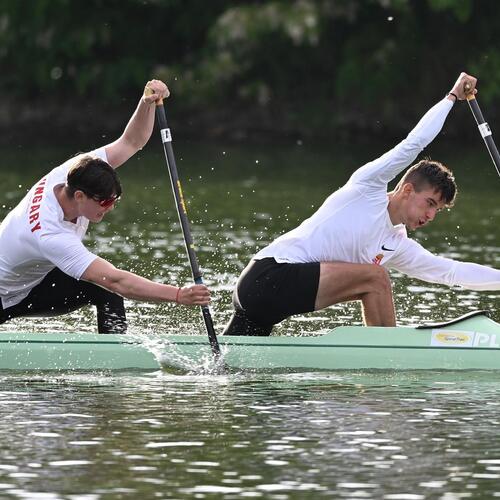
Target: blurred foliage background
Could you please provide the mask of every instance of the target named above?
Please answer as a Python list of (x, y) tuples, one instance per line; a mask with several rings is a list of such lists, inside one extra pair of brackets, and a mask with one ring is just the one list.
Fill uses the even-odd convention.
[[(500, 31), (500, 1), (494, 0), (169, 0), (0, 0), (0, 133), (5, 142), (22, 132), (36, 130), (36, 136), (56, 138), (70, 127), (75, 134), (114, 131), (123, 126), (148, 79), (154, 77), (166, 80), (173, 94), (169, 101), (184, 134), (240, 139), (250, 137), (330, 137), (349, 138), (360, 134), (393, 136), (407, 130), (424, 111), (448, 90), (462, 69), (478, 76), (481, 103), (488, 108), (488, 120), (494, 123), (500, 101), (500, 55), (497, 38)], [(456, 120), (446, 131), (452, 135), (461, 132)]]

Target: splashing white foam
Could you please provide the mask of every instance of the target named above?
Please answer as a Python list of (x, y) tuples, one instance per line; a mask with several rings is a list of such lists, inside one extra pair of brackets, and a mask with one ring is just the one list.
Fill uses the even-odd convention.
[(170, 342), (168, 338), (151, 335), (134, 334), (128, 337), (139, 343), (153, 354), (164, 371), (174, 374), (205, 375), (215, 375), (224, 373), (226, 370), (224, 358), (227, 351), (227, 346), (221, 346), (221, 351), (220, 355), (216, 356), (211, 352), (208, 344), (200, 343), (199, 347), (195, 348), (190, 355), (181, 352), (176, 343)]
[(195, 358), (183, 354), (177, 349), (176, 345), (169, 342), (165, 342), (162, 350), (157, 358), (163, 369), (171, 373), (176, 372), (199, 375), (216, 375), (224, 373), (226, 369), (224, 358), (227, 351), (227, 346), (221, 346), (221, 351), (220, 355), (215, 355), (210, 352), (199, 352)]

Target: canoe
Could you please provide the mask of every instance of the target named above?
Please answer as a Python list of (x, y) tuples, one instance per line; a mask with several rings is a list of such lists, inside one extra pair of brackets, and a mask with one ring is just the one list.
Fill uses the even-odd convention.
[[(219, 336), (223, 363), (230, 370), (415, 370), (500, 370), (500, 325), (488, 317), (485, 311), (477, 311), (448, 322), (414, 327), (378, 327), (340, 326), (319, 335), (304, 337), (253, 337)], [(84, 333), (7, 333), (0, 333), (0, 370), (11, 370), (28, 372), (50, 370), (63, 371), (156, 370), (164, 367), (195, 372), (214, 361), (205, 335), (161, 335), (153, 336), (103, 335)]]

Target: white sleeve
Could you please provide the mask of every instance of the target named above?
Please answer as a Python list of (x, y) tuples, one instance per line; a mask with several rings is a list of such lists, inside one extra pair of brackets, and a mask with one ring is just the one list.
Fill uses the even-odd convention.
[(79, 160), (86, 156), (90, 156), (94, 158), (98, 158), (108, 163), (107, 155), (104, 146), (95, 150), (85, 153), (81, 153), (67, 160), (61, 165), (56, 169), (61, 169), (60, 171), (67, 175), (72, 168), (76, 165)]
[(66, 232), (55, 234), (54, 233), (42, 235), (39, 240), (39, 245), (40, 251), (44, 257), (65, 273), (74, 278), (79, 280), (88, 267), (97, 257), (86, 248), (76, 235)]
[(468, 289), (477, 290), (500, 290), (500, 270), (473, 263), (457, 261), (433, 254), (411, 239), (405, 239), (397, 253), (388, 263), (390, 267), (410, 276), (429, 282), (444, 284), (450, 286), (458, 285)]
[(437, 135), (441, 130), (448, 115), (453, 105), (452, 101), (445, 98), (432, 107), (421, 119), (416, 126), (407, 137), (392, 149), (377, 159), (366, 164), (357, 170), (351, 177), (349, 182), (379, 188), (386, 185), (404, 169), (410, 165), (418, 155)]
[(88, 153), (92, 156), (95, 157), (96, 157), (108, 163), (107, 155), (106, 152), (105, 147), (102, 147)]

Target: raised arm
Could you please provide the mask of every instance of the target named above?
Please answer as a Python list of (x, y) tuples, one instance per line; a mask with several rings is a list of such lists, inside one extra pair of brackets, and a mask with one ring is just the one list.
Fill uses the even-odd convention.
[(120, 138), (105, 147), (108, 162), (113, 168), (117, 168), (125, 162), (138, 151), (143, 148), (151, 136), (154, 127), (155, 111), (155, 100), (169, 97), (169, 91), (166, 85), (157, 79), (147, 82), (146, 86), (155, 92), (149, 96), (143, 95), (141, 98), (137, 107)]
[(210, 293), (205, 285), (193, 285), (181, 288), (154, 282), (130, 272), (118, 269), (104, 259), (97, 257), (89, 266), (82, 275), (81, 279), (94, 283), (108, 290), (127, 298), (146, 301), (157, 302), (170, 301), (185, 305), (208, 305), (210, 301)]
[(432, 107), (421, 119), (407, 137), (392, 149), (380, 157), (364, 165), (352, 175), (351, 182), (379, 188), (386, 185), (395, 177), (415, 160), (418, 155), (427, 145), (431, 143), (441, 130), (454, 103), (457, 99), (462, 100), (466, 98), (464, 86), (467, 82), (474, 90), (477, 80), (466, 73), (461, 73), (448, 95)]

